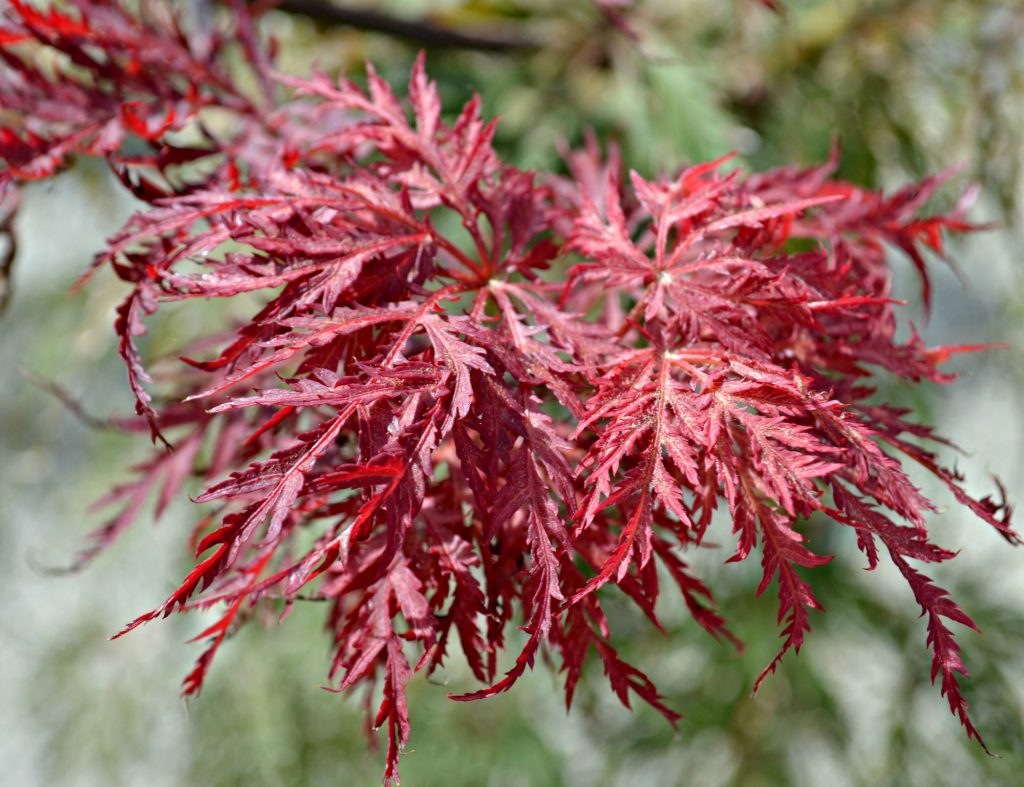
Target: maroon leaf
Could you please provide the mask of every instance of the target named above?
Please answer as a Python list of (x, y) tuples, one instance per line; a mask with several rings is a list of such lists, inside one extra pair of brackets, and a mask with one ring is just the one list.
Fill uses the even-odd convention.
[[(658, 180), (623, 175), (617, 150), (604, 159), (592, 136), (583, 152), (569, 154), (569, 177), (523, 171), (503, 163), (492, 146), (495, 129), (474, 97), (450, 123), (421, 57), (412, 68), (406, 102), (370, 67), (366, 84), (278, 75), (244, 3), (206, 29), (188, 29), (175, 6), (75, 0), (45, 9), (14, 0), (0, 14), (0, 241), (0, 288), (13, 257), (11, 223), (18, 184), (54, 174), (76, 155), (102, 156), (142, 207), (97, 256), (127, 287), (114, 324), (139, 417), (117, 422), (167, 440), (102, 502), (122, 508), (89, 539), (79, 563), (111, 544), (155, 496), (157, 513), (201, 481), (199, 522), (188, 536), (196, 564), (167, 599), (116, 636), (163, 615), (220, 607), (183, 693), (198, 694), (226, 638), (268, 601), (324, 600), (338, 690), (376, 686), (380, 703), (368, 726), (388, 728), (385, 782), (397, 784), (399, 755), (411, 736), (406, 691), (410, 680), (461, 655), (484, 688), (459, 687), (455, 700), (478, 699), (506, 691), (547, 653), (561, 666), (568, 706), (594, 653), (620, 702), (645, 701), (674, 723), (679, 719), (644, 672), (619, 656), (603, 602), (614, 587), (656, 627), (665, 576), (700, 628), (741, 648), (684, 553), (704, 540), (724, 505), (737, 543), (728, 563), (761, 551), (761, 592), (777, 582), (782, 646), (756, 684), (805, 643), (816, 601), (813, 571), (827, 561), (804, 534), (808, 516), (852, 529), (871, 569), (888, 553), (925, 612), (935, 680), (970, 737), (979, 738), (958, 681), (967, 672), (947, 621), (974, 625), (947, 594), (909, 564), (954, 557), (929, 539), (928, 519), (937, 509), (911, 482), (898, 457), (912, 460), (943, 482), (958, 502), (1017, 544), (1006, 499), (974, 499), (931, 446), (946, 442), (903, 410), (871, 401), (878, 369), (903, 381), (951, 382), (941, 365), (969, 345), (928, 349), (913, 330), (902, 340), (886, 246), (900, 250), (920, 273), (928, 303), (927, 253), (942, 254), (944, 233), (977, 229), (963, 218), (970, 192), (949, 215), (924, 215), (921, 209), (948, 174), (884, 195), (831, 179), (839, 154), (814, 169), (783, 168), (755, 175), (722, 171), (730, 157), (692, 166)], [(145, 319), (174, 301), (188, 320), (208, 298), (233, 298), (235, 325), (207, 333), (180, 352), (192, 360), (156, 367), (144, 342)], [(519, 624), (526, 642), (506, 670), (507, 631)]]

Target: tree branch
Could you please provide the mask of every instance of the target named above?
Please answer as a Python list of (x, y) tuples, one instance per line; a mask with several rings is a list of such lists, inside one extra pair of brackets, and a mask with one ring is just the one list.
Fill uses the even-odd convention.
[(428, 48), (457, 48), (487, 51), (497, 53), (506, 53), (537, 48), (537, 43), (525, 37), (492, 35), (479, 32), (463, 32), (420, 19), (406, 19), (373, 10), (344, 8), (326, 0), (282, 0), (276, 7), (288, 13), (302, 15), (321, 23), (334, 26), (344, 26), (381, 33), (409, 40)]

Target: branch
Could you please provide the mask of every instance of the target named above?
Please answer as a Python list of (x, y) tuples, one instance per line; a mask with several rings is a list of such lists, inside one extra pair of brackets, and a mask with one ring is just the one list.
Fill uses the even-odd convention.
[(284, 12), (306, 16), (317, 22), (334, 26), (343, 26), (382, 33), (411, 41), (428, 48), (458, 48), (487, 51), (495, 53), (506, 53), (537, 48), (538, 44), (527, 38), (516, 36), (499, 36), (482, 33), (471, 33), (463, 32), (420, 19), (406, 19), (373, 10), (343, 8), (327, 0), (281, 0), (277, 7)]
[(14, 218), (18, 205), (18, 195), (8, 181), (0, 181), (0, 317), (4, 313), (11, 299), (13, 265), (17, 252), (17, 239), (13, 226)]

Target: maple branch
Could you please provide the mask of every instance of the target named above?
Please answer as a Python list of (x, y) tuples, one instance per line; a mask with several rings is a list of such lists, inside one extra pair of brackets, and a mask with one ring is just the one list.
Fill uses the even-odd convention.
[(5, 179), (0, 179), (0, 317), (4, 314), (11, 300), (13, 264), (18, 250), (18, 243), (13, 226), (14, 218), (19, 202), (18, 195), (9, 181)]
[(121, 427), (114, 419), (98, 417), (87, 411), (83, 405), (65, 388), (56, 382), (45, 378), (22, 366), (19, 370), (21, 375), (26, 381), (52, 396), (77, 420), (87, 428), (97, 430), (115, 430)]
[(0, 228), (0, 239), (7, 238), (7, 248), (0, 252), (0, 315), (4, 314), (11, 300), (12, 288), (11, 283), (12, 279), (13, 265), (17, 251), (17, 240), (8, 222), (5, 222)]
[(407, 40), (427, 48), (469, 49), (501, 54), (511, 53), (539, 48), (537, 42), (519, 35), (502, 36), (481, 32), (463, 32), (422, 19), (408, 19), (373, 10), (345, 8), (328, 1), (316, 0), (282, 0), (278, 5), (279, 9), (288, 13), (305, 16), (321, 24), (348, 27), (380, 33)]

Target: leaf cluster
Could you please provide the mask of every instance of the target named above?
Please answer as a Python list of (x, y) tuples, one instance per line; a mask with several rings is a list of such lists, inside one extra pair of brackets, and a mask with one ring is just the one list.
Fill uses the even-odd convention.
[[(567, 156), (568, 176), (519, 170), (501, 160), (492, 146), (495, 128), (475, 98), (449, 118), (420, 58), (403, 101), (370, 66), (365, 83), (284, 77), (241, 6), (214, 27), (187, 25), (163, 4), (143, 2), (137, 14), (118, 4), (82, 0), (47, 11), (13, 0), (0, 27), (0, 193), (12, 202), (18, 184), (54, 175), (77, 154), (101, 156), (144, 205), (97, 258), (127, 284), (115, 327), (139, 417), (126, 425), (152, 433), (154, 456), (106, 501), (123, 506), (82, 551), (83, 565), (131, 525), (156, 487), (159, 511), (195, 476), (207, 485), (196, 501), (207, 511), (191, 535), (196, 564), (172, 595), (124, 629), (176, 612), (218, 608), (219, 618), (195, 638), (206, 646), (183, 686), (186, 695), (199, 693), (218, 648), (260, 605), (320, 599), (333, 643), (329, 675), (337, 691), (378, 686), (371, 726), (388, 730), (385, 782), (397, 781), (399, 753), (411, 734), (404, 690), (415, 672), (434, 673), (457, 653), (484, 688), (452, 698), (469, 701), (507, 691), (543, 655), (562, 672), (568, 705), (592, 653), (625, 706), (638, 698), (677, 722), (648, 675), (619, 656), (599, 589), (612, 584), (657, 627), (658, 597), (667, 582), (706, 632), (741, 648), (707, 586), (684, 559), (711, 531), (731, 522), (735, 563), (759, 551), (764, 575), (758, 593), (775, 583), (783, 644), (761, 679), (805, 641), (818, 602), (807, 577), (831, 558), (812, 551), (802, 526), (812, 516), (852, 530), (870, 568), (888, 555), (925, 613), (934, 677), (970, 737), (978, 737), (958, 682), (966, 672), (949, 622), (973, 626), (969, 617), (915, 565), (953, 557), (929, 539), (926, 514), (936, 509), (911, 482), (901, 462), (915, 462), (942, 480), (960, 502), (1016, 544), (1005, 500), (974, 499), (929, 446), (943, 441), (904, 411), (871, 398), (880, 372), (911, 381), (950, 382), (939, 366), (962, 347), (927, 348), (916, 334), (900, 339), (887, 248), (900, 249), (919, 271), (928, 303), (927, 251), (942, 253), (943, 233), (967, 231), (966, 201), (944, 216), (922, 212), (943, 176), (884, 195), (833, 178), (838, 152), (822, 166), (746, 174), (718, 159), (652, 181), (625, 171), (614, 147), (604, 155), (595, 142)], [(147, 317), (168, 303), (236, 297), (255, 292), (260, 304), (242, 324), (196, 341), (156, 398), (139, 343)], [(515, 625), (526, 635), (510, 666), (504, 657)]]

